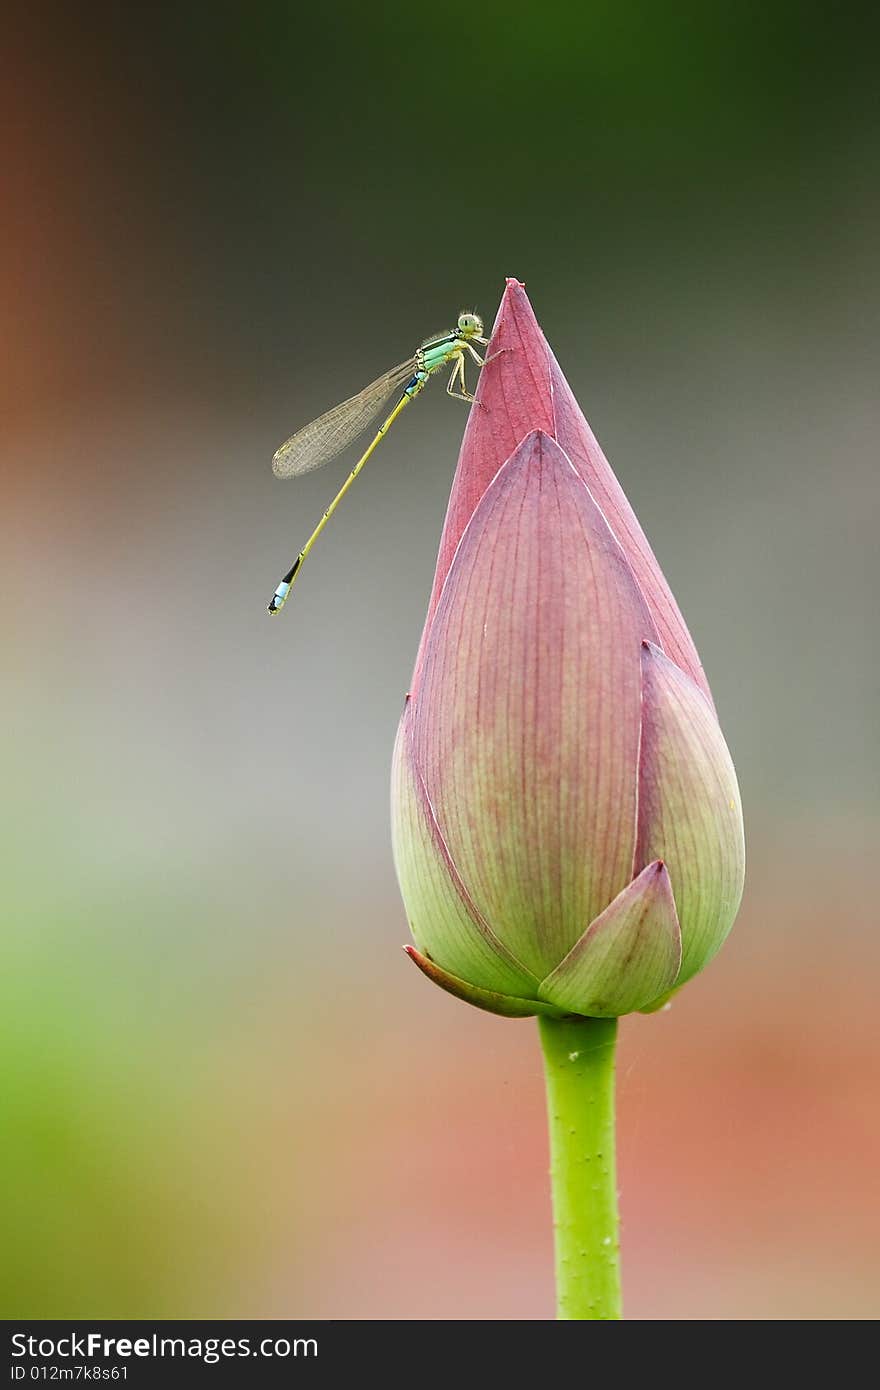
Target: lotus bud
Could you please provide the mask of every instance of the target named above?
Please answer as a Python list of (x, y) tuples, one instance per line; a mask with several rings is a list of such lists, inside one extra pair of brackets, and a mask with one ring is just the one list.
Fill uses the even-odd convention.
[(394, 861), (415, 944), (406, 949), (425, 974), (451, 993), (496, 1014), (609, 1017), (655, 1008), (710, 961), (730, 930), (740, 901), (744, 869), (742, 814), (736, 778), (696, 649), (645, 537), (535, 320), (522, 284), (510, 280), (500, 306), (455, 475), (425, 627), (395, 746), (392, 807)]

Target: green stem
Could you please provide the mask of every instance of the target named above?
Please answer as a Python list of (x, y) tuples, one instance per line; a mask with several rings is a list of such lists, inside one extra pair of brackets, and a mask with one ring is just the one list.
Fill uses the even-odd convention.
[(569, 1320), (620, 1320), (621, 1306), (615, 1155), (614, 1062), (617, 1019), (539, 1017), (539, 1024), (545, 1064), (555, 1239), (558, 1318)]

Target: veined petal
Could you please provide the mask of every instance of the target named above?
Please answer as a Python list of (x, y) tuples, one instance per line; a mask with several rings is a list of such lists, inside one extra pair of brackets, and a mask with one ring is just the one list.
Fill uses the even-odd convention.
[(494, 935), (490, 926), (469, 899), (441, 835), (419, 775), (413, 766), (410, 746), (408, 705), (402, 717), (394, 750), (392, 778), (392, 845), (395, 865), (413, 936), (420, 948), (454, 976), (460, 976), (482, 988), (511, 995), (534, 995), (538, 978), (519, 967), (507, 948)]
[(552, 382), (556, 415), (557, 438), (581, 473), (624, 550), (653, 617), (659, 636), (659, 645), (693, 680), (712, 704), (711, 691), (696, 648), (676, 601), (650, 545), (626, 496), (579, 406), (555, 358), (550, 352)]
[(679, 985), (694, 975), (719, 948), (732, 925), (741, 898), (744, 875), (744, 844), (741, 803), (734, 769), (714, 712), (695, 683), (655, 646), (646, 642), (642, 649), (643, 705), (639, 784), (639, 822), (635, 868), (662, 856), (668, 867), (682, 932), (683, 954)]
[(565, 1010), (594, 1017), (616, 1017), (644, 1007), (673, 987), (681, 964), (682, 942), (669, 875), (662, 861), (656, 861), (645, 868), (590, 925), (560, 965), (539, 985), (539, 997)]
[(529, 432), (538, 428), (556, 440), (579, 472), (626, 555), (655, 624), (658, 644), (696, 683), (711, 702), (711, 694), (696, 648), (665, 578), (631, 506), (579, 406), (537, 322), (522, 283), (508, 279), (475, 393), (479, 405), (470, 412), (444, 525), (428, 616), (411, 688), (415, 693), (421, 674), (426, 639), (455, 550), (473, 512), (498, 470)]
[(640, 643), (655, 628), (623, 552), (583, 482), (562, 450), (544, 434), (534, 432), (522, 442), (486, 491), (462, 537), (431, 626), (420, 683), (410, 702), (415, 770), (420, 774), (442, 838), (473, 904), (526, 969), (543, 978), (569, 950), (583, 929), (630, 882), (635, 844), (638, 751), (641, 710)]
[(414, 947), (407, 945), (403, 947), (408, 955), (430, 980), (453, 995), (471, 1004), (490, 1012), (509, 1017), (529, 1017), (541, 1013), (555, 1018), (561, 1016), (561, 1011), (552, 1005), (537, 999), (525, 999), (481, 988), (442, 969), (429, 957), (422, 954)]

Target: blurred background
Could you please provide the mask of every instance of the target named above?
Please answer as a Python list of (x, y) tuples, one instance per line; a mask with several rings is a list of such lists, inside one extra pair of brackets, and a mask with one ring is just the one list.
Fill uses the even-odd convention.
[(346, 461), (291, 486), (273, 480), (268, 461), (281, 439), (474, 306), (491, 324), (506, 275), (518, 276), (663, 565), (700, 649), (741, 778), (751, 862), (741, 918), (721, 956), (663, 1015), (625, 1020), (618, 1074), (626, 1313), (636, 1319), (867, 1319), (878, 1316), (877, 1084), (877, 522), (878, 136), (875, 11), (808, 3), (483, 3), (458, 10), (276, 3), (29, 9), (8, 24), (0, 90), (7, 168), (2, 232), (3, 710), (2, 1184), (11, 1234), (1, 1276), (4, 1317), (552, 1318), (554, 1300), (541, 1067), (534, 1023), (485, 1016), (432, 989), (402, 956), (407, 930), (391, 864), (387, 808), (390, 750), (423, 619), (465, 412), (436, 387), (403, 420), (332, 522), (284, 616), (270, 623), (264, 604), (346, 471)]

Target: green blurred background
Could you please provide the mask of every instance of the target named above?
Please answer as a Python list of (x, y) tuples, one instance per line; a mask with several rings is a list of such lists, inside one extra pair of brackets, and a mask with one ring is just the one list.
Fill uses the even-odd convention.
[(878, 1310), (877, 749), (878, 116), (874, 12), (809, 3), (484, 3), (455, 10), (332, 2), (311, 12), (289, 3), (28, 9), (8, 24), (0, 96), (9, 165), (2, 229), (3, 727), (2, 1187), (10, 1232), (2, 1271), (4, 1316), (546, 1318), (554, 1312), (540, 1058), (533, 1024), (486, 1017), (431, 989), (399, 951), (407, 931), (391, 865), (386, 805), (390, 750), (420, 631), (465, 412), (435, 388), (402, 423), (332, 524), (283, 618), (270, 623), (264, 605), (347, 465), (286, 487), (268, 469), (277, 442), (470, 306), (492, 319), (506, 274), (525, 279), (541, 324), (653, 543), (699, 646), (741, 777), (751, 858), (742, 918), (719, 960), (662, 1015), (623, 1023), (618, 1100), (627, 1314), (641, 1319), (871, 1318)]

